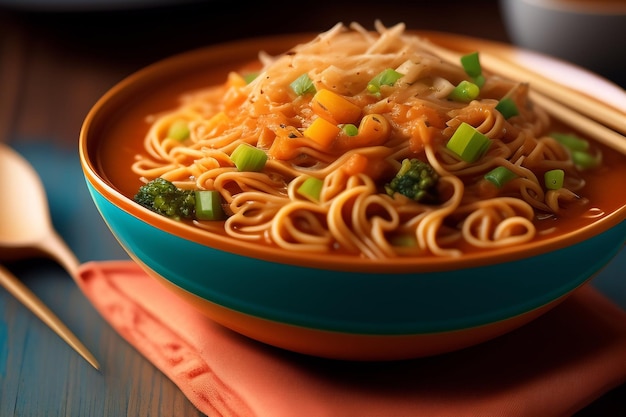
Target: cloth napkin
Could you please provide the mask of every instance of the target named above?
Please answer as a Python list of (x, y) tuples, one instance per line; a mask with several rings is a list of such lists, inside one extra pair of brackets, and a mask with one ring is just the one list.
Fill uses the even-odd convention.
[(79, 286), (103, 317), (114, 329), (172, 381), (201, 412), (212, 417), (404, 417), (427, 416), (533, 417), (570, 416), (609, 390), (626, 381), (626, 312), (588, 285), (582, 287), (557, 307), (521, 328), (480, 345), (433, 357), (387, 362), (356, 362), (322, 359), (286, 351), (254, 341), (214, 323), (146, 274), (133, 261), (92, 261), (81, 265)]

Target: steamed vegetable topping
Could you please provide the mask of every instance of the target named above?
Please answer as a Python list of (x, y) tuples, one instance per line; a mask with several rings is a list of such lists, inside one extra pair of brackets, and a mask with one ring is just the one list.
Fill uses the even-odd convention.
[(554, 169), (547, 171), (544, 175), (544, 179), (545, 185), (547, 189), (554, 190), (559, 189), (563, 187), (564, 179), (564, 171), (561, 169)]
[(463, 80), (453, 89), (449, 96), (451, 100), (460, 102), (467, 103), (477, 98), (480, 92), (480, 88), (475, 84), (467, 80)]
[(316, 89), (313, 83), (308, 74), (304, 73), (291, 83), (290, 86), (295, 93), (299, 96), (309, 94), (315, 94)]
[(392, 196), (397, 192), (413, 200), (426, 203), (432, 203), (437, 201), (437, 187), (439, 176), (429, 164), (417, 158), (411, 159), (404, 159), (399, 170), (394, 178), (385, 187), (387, 194)]
[(133, 197), (135, 201), (145, 207), (157, 213), (177, 220), (182, 219), (192, 219), (195, 215), (195, 196), (193, 191), (179, 189), (171, 182), (161, 178), (157, 178), (139, 187), (137, 194)]
[(181, 141), (187, 139), (190, 134), (190, 130), (187, 121), (183, 120), (177, 120), (171, 125), (168, 131), (168, 136), (169, 138)]
[(323, 181), (317, 178), (313, 177), (309, 177), (302, 183), (298, 189), (298, 193), (312, 201), (317, 202), (320, 200), (320, 196), (323, 185)]
[(519, 114), (519, 111), (516, 104), (513, 99), (509, 97), (505, 97), (499, 101), (495, 108), (497, 110), (502, 114), (505, 119), (508, 119)]
[(503, 166), (498, 166), (490, 171), (484, 175), (484, 178), (489, 181), (495, 185), (499, 188), (503, 187), (506, 183), (513, 179), (517, 177), (517, 175), (509, 169)]
[(380, 87), (384, 85), (392, 86), (404, 75), (395, 70), (391, 68), (387, 68), (374, 77), (368, 84), (367, 87), (368, 92), (376, 95), (380, 94)]
[(592, 154), (589, 152), (590, 146), (588, 141), (573, 134), (559, 133), (554, 132), (549, 135), (560, 143), (569, 151), (573, 162), (581, 170), (592, 168), (599, 166), (602, 160), (600, 153)]
[(472, 126), (465, 122), (462, 122), (459, 126), (447, 144), (447, 148), (453, 152), (465, 162), (474, 162), (482, 157), (487, 151), (491, 144), (491, 140), (486, 136), (481, 133)]
[(220, 195), (217, 191), (211, 190), (186, 190), (180, 189), (171, 182), (165, 179), (159, 177), (141, 186), (134, 197), (134, 201), (147, 208), (161, 215), (177, 220), (187, 219), (208, 220), (219, 220), (225, 217)]
[(239, 171), (261, 171), (264, 167), (267, 160), (267, 154), (263, 150), (249, 144), (243, 143), (238, 146), (231, 154), (231, 159)]

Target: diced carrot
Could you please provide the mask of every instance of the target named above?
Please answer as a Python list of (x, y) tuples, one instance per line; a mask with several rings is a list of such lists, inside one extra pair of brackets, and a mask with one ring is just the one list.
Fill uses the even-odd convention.
[(323, 149), (328, 149), (341, 130), (336, 124), (328, 121), (321, 117), (318, 117), (304, 130), (303, 135), (309, 138), (318, 144)]
[(326, 89), (319, 89), (312, 99), (311, 103), (311, 107), (314, 113), (323, 118), (336, 124), (351, 123), (355, 123), (361, 115), (361, 108), (340, 95)]

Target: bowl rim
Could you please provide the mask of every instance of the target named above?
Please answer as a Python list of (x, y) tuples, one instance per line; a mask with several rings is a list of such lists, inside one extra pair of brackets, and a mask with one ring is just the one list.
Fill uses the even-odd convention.
[[(139, 220), (169, 233), (211, 248), (262, 260), (299, 266), (356, 272), (392, 273), (431, 272), (474, 267), (523, 259), (576, 244), (597, 235), (626, 220), (626, 204), (596, 221), (579, 229), (537, 241), (533, 240), (522, 245), (497, 248), (465, 254), (457, 258), (428, 256), (424, 257), (401, 257), (378, 259), (368, 259), (355, 255), (331, 255), (324, 253), (299, 253), (217, 234), (161, 216), (135, 203), (114, 187), (97, 168), (96, 155), (92, 155), (90, 138), (93, 127), (112, 104), (143, 84), (149, 84), (153, 78), (160, 78), (195, 62), (201, 58), (214, 60), (226, 57), (232, 59), (233, 51), (247, 52), (253, 60), (260, 49), (270, 46), (282, 45), (277, 50), (283, 52), (297, 43), (310, 39), (318, 34), (306, 33), (297, 33), (287, 36), (277, 35), (237, 40), (190, 50), (157, 61), (131, 74), (117, 83), (98, 99), (84, 119), (79, 135), (79, 158), (85, 178), (92, 187), (106, 199), (121, 209)], [(480, 48), (488, 48), (521, 50), (519, 48), (494, 41), (435, 31), (408, 30), (436, 43), (440, 42), (448, 46), (458, 44), (473, 44)]]

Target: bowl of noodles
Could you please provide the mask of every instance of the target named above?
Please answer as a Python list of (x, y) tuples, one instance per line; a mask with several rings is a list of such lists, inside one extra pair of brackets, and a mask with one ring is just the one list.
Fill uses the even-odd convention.
[[(625, 157), (557, 122), (531, 100), (528, 83), (491, 74), (480, 66), (480, 50), (492, 43), (450, 34), (410, 32), (401, 23), (388, 28), (377, 22), (374, 30), (340, 23), (325, 32), (239, 41), (191, 51), (160, 61), (128, 77), (106, 93), (87, 115), (80, 136), (80, 157), (89, 191), (101, 215), (121, 245), (147, 273), (221, 325), (261, 342), (299, 353), (347, 360), (390, 360), (428, 356), (465, 348), (504, 334), (542, 315), (590, 280), (623, 246), (626, 234), (626, 191), (615, 180), (626, 175)], [(427, 47), (433, 43), (464, 46), (463, 62), (447, 62)], [(164, 184), (174, 197), (157, 196)]]

